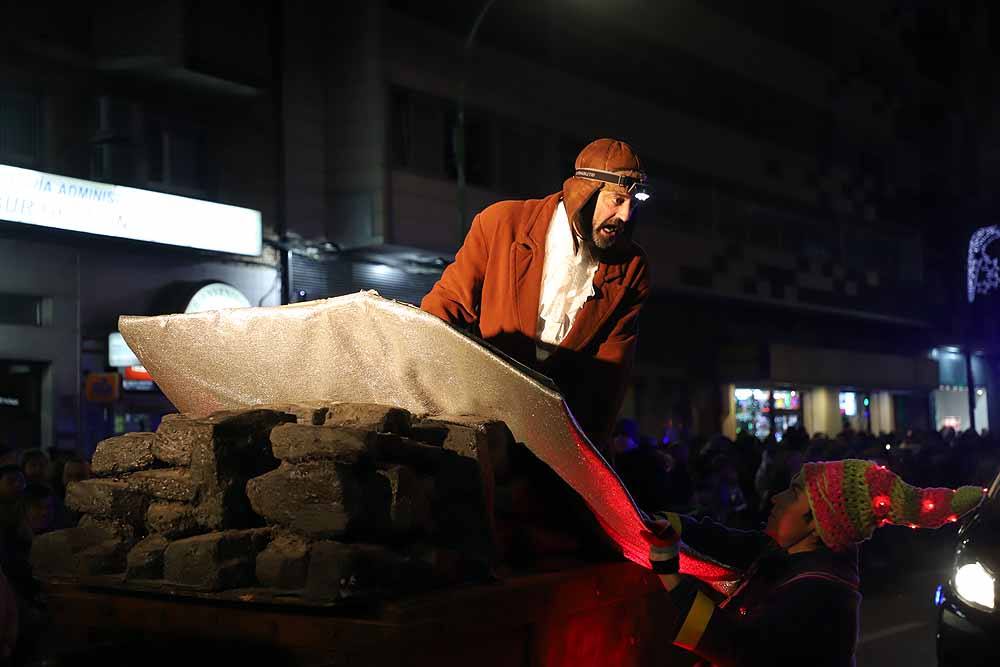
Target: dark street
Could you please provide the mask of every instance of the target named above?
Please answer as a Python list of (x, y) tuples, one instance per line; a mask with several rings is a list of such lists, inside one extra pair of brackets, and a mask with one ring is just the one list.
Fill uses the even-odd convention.
[(937, 667), (935, 636), (937, 628), (937, 610), (933, 602), (936, 588), (947, 577), (954, 558), (954, 530), (947, 537), (935, 535), (924, 539), (918, 539), (914, 550), (897, 555), (898, 562), (880, 571), (877, 567), (864, 572), (867, 588), (862, 605), (861, 637), (858, 643), (857, 660), (858, 667)]

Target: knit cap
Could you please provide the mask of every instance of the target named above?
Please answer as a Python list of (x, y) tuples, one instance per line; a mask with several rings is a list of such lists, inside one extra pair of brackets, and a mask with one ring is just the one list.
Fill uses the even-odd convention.
[(909, 485), (886, 467), (862, 460), (851, 459), (840, 461), (809, 463), (803, 465), (806, 492), (820, 538), (831, 550), (842, 550), (851, 544), (858, 543), (870, 538), (875, 528), (886, 524), (905, 525), (914, 528), (937, 528), (948, 522), (953, 522), (979, 505), (985, 496), (985, 489), (973, 486), (963, 486), (956, 490), (945, 488), (920, 488)]

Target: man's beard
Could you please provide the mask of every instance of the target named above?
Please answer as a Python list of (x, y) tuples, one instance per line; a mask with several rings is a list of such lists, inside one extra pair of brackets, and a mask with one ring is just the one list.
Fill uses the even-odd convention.
[[(592, 256), (601, 261), (624, 243), (630, 234), (629, 224), (613, 216), (595, 226), (593, 222), (594, 211), (596, 207), (596, 195), (580, 209), (577, 226), (581, 240)], [(595, 230), (605, 225), (615, 225), (618, 231), (610, 240), (599, 233), (595, 234)]]
[(625, 236), (627, 223), (616, 217), (612, 216), (599, 224), (595, 225), (591, 224), (591, 230), (589, 242), (593, 249), (603, 252), (608, 252), (612, 250), (621, 243)]
[[(587, 225), (581, 225), (582, 229), (581, 240), (592, 256), (602, 262), (617, 249), (623, 246), (630, 235), (629, 224), (613, 216), (595, 226), (593, 222)], [(605, 225), (614, 225), (618, 230), (611, 239), (600, 233), (595, 233), (595, 229), (599, 229)]]

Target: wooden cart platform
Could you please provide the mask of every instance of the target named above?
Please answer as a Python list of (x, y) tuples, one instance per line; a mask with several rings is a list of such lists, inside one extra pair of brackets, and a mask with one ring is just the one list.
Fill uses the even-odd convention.
[[(673, 622), (676, 614), (658, 581), (650, 573), (630, 563), (611, 563), (578, 567), (558, 572), (515, 577), (501, 583), (456, 588), (385, 603), (370, 609), (297, 604), (279, 599), (262, 599), (249, 592), (198, 596), (160, 588), (144, 590), (105, 582), (45, 582), (50, 609), (57, 632), (52, 638), (60, 651), (75, 650), (64, 663), (78, 665), (92, 658), (101, 664), (169, 664), (230, 658), (248, 664), (397, 667), (413, 665), (496, 667), (553, 667), (689, 665), (692, 660), (669, 644), (662, 630)], [(46, 664), (64, 664), (57, 659)]]

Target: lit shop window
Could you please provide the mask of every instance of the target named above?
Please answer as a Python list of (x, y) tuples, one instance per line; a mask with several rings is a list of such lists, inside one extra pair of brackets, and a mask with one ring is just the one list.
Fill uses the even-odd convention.
[(773, 433), (779, 442), (786, 430), (801, 423), (801, 393), (796, 390), (755, 388), (736, 388), (734, 394), (736, 425), (737, 433), (749, 433), (758, 438), (765, 438)]
[(848, 417), (853, 417), (857, 415), (857, 396), (855, 392), (840, 392), (839, 397), (839, 406), (841, 416)]

